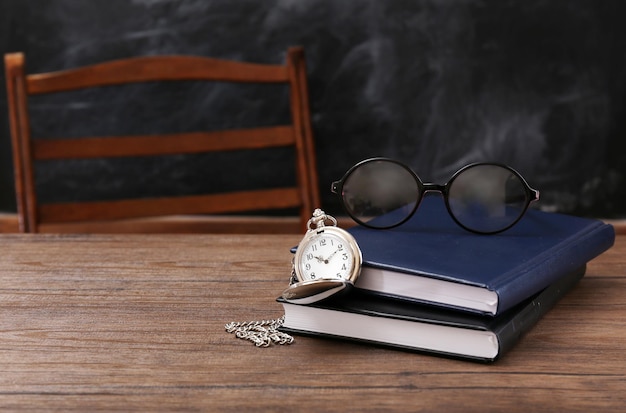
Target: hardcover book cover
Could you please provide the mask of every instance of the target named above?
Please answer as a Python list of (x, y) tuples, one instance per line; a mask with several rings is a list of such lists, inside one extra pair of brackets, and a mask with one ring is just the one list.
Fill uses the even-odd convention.
[(530, 209), (516, 225), (505, 232), (493, 235), (482, 235), (469, 232), (456, 225), (448, 213), (441, 197), (427, 196), (409, 221), (394, 229), (380, 230), (358, 226), (349, 229), (358, 242), (363, 254), (363, 269), (356, 284), (358, 288), (385, 295), (468, 311), (492, 315), (500, 314), (545, 288), (556, 280), (582, 266), (612, 246), (615, 238), (614, 227), (601, 221)]
[(279, 297), (285, 311), (285, 319), (282, 330), (292, 333), (353, 340), (460, 358), (490, 362), (496, 360), (509, 350), (564, 296), (575, 286), (585, 273), (585, 265), (567, 274), (539, 293), (496, 317), (461, 312), (389, 298), (355, 289), (344, 295), (308, 305), (292, 304)]

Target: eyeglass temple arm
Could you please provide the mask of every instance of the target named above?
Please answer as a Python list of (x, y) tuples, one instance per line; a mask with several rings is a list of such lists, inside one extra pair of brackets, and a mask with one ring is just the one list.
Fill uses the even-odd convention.
[(538, 201), (540, 197), (540, 191), (532, 188), (530, 188), (531, 196), (531, 202), (536, 201)]

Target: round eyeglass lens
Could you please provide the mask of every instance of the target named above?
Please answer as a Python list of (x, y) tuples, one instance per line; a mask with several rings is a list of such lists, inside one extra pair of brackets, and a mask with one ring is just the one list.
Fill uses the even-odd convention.
[(409, 170), (397, 163), (386, 160), (375, 160), (360, 164), (344, 179), (343, 184), (342, 196), (346, 210), (360, 224), (376, 228), (388, 228), (398, 225), (403, 222), (414, 212), (420, 196), (420, 184)]
[(524, 181), (513, 171), (500, 165), (478, 164), (462, 170), (450, 182), (448, 190), (448, 207), (450, 212), (459, 224), (472, 231), (483, 233), (495, 233), (505, 230), (517, 222), (525, 212), (529, 202), (529, 198)]

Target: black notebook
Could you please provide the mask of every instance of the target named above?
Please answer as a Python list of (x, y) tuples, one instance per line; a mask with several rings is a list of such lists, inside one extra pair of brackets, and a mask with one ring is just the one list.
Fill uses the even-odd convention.
[(310, 305), (291, 304), (279, 297), (285, 311), (285, 320), (282, 330), (296, 334), (317, 335), (368, 342), (376, 344), (481, 361), (494, 361), (511, 348), (518, 340), (525, 333), (565, 295), (575, 286), (585, 273), (585, 265), (571, 272), (534, 296), (496, 317), (461, 312), (389, 298), (353, 288), (349, 293)]

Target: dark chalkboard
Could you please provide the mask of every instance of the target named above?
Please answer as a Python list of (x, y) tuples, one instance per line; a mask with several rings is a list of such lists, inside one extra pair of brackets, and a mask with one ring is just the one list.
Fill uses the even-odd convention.
[[(304, 45), (307, 56), (312, 113), (324, 209), (338, 214), (339, 207), (328, 186), (355, 162), (377, 154), (408, 162), (425, 181), (444, 181), (460, 166), (475, 161), (499, 161), (517, 168), (541, 194), (541, 208), (576, 214), (610, 217), (626, 217), (626, 104), (626, 33), (623, 29), (626, 3), (620, 0), (570, 0), (566, 2), (529, 0), (385, 0), (141, 0), (100, 2), (76, 0), (3, 0), (0, 4), (0, 50), (26, 52), (28, 71), (48, 71), (135, 55), (164, 54), (193, 54), (272, 63), (282, 62), (287, 46)], [(231, 86), (207, 88), (191, 84), (182, 89), (163, 86), (105, 90), (100, 95), (80, 94), (33, 101), (33, 134), (40, 139), (77, 135), (89, 128), (104, 134), (123, 128), (121, 132), (213, 127), (249, 122), (277, 123), (286, 116), (285, 107), (260, 108), (261, 97), (268, 92), (287, 99), (283, 90), (244, 90)], [(134, 161), (120, 166), (125, 173), (102, 191), (155, 191), (161, 188), (193, 192), (201, 186), (217, 185), (231, 176), (214, 167), (220, 159), (167, 159), (151, 164)], [(100, 160), (94, 164), (45, 164), (38, 167), (42, 196), (52, 199), (87, 196), (100, 189), (103, 173), (119, 166)], [(15, 210), (8, 121), (5, 115), (0, 116), (0, 210)], [(285, 154), (271, 152), (257, 160), (259, 170), (284, 161)], [(251, 161), (249, 154), (242, 153), (222, 162), (229, 164)], [(6, 113), (4, 78), (0, 86), (0, 111)], [(189, 121), (176, 115), (183, 111), (194, 114)], [(89, 190), (76, 190), (81, 182), (90, 182)], [(145, 108), (157, 100), (159, 113)], [(253, 175), (242, 178), (262, 187)], [(147, 120), (156, 113), (159, 122)]]

